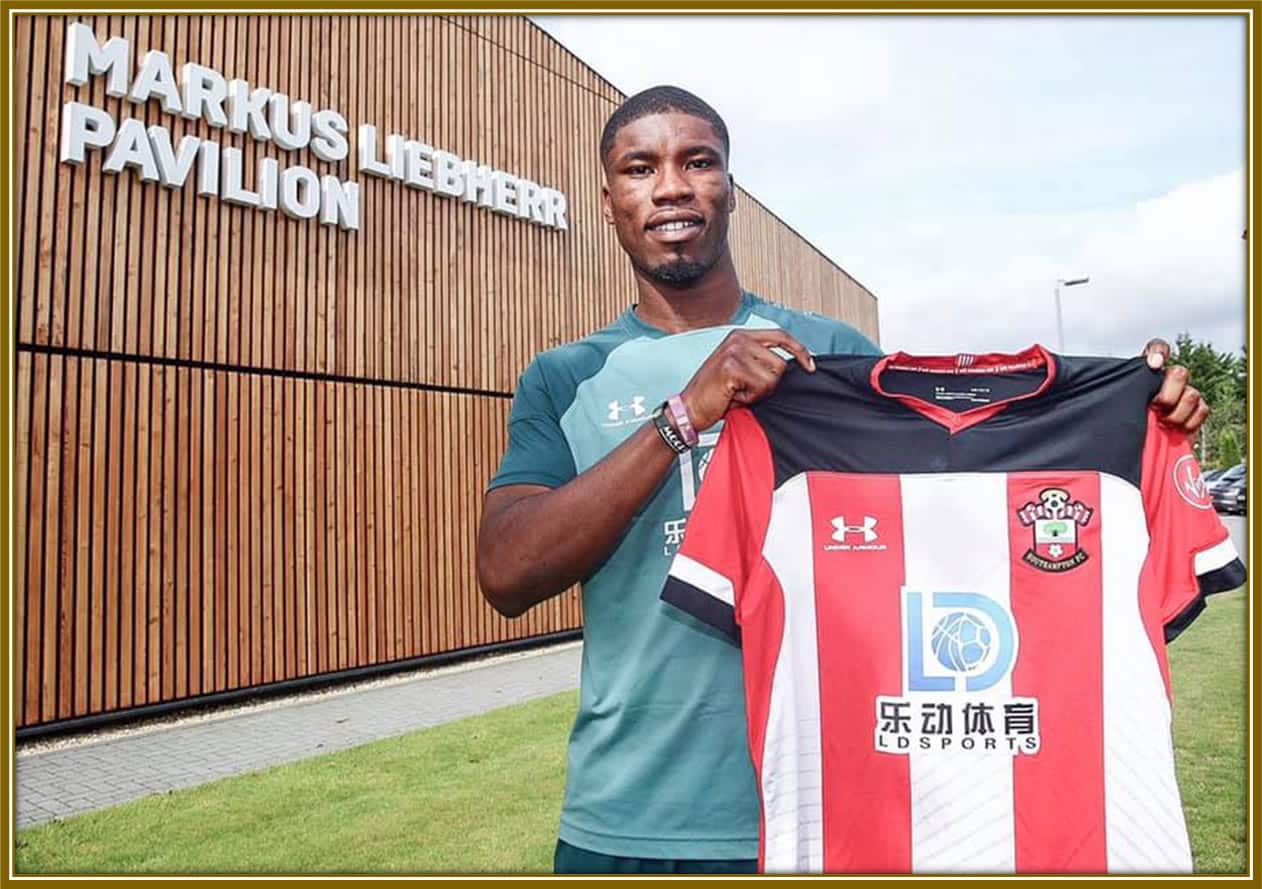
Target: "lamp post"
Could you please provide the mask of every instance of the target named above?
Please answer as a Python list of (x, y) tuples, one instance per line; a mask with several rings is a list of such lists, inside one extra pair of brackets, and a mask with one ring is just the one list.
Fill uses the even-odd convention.
[(1055, 302), (1058, 340), (1057, 351), (1063, 354), (1064, 349), (1063, 322), (1060, 295), (1061, 286), (1068, 287), (1089, 283), (1088, 275), (1080, 278), (1068, 279), (1057, 279), (1055, 290)]

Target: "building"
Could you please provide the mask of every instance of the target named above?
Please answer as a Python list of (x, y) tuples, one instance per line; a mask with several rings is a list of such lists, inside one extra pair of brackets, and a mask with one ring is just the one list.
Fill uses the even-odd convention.
[[(622, 95), (528, 20), (510, 16), (17, 16), (13, 94), (15, 279), (13, 663), (16, 723), (26, 733), (321, 677), (328, 678), (576, 630), (582, 621), (575, 591), (508, 622), (481, 602), (471, 555), (482, 493), (505, 445), (507, 409), (517, 376), (536, 352), (598, 328), (623, 309), (634, 289), (629, 269), (599, 211), (598, 132)], [(875, 339), (878, 316), (874, 297), (749, 195), (741, 193), (731, 235), (744, 285), (778, 300), (848, 320)]]

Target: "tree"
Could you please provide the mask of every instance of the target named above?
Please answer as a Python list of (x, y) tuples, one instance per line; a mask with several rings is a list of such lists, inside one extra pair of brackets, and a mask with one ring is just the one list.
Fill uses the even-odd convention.
[[(1195, 342), (1186, 331), (1176, 338), (1171, 361), (1188, 368), (1192, 382), (1202, 393), (1211, 409), (1211, 414), (1202, 428), (1197, 450), (1204, 467), (1227, 468), (1240, 462), (1241, 442), (1247, 439), (1247, 352), (1242, 347), (1240, 355), (1215, 350), (1209, 342)], [(1234, 445), (1229, 452), (1224, 452), (1224, 445)]]

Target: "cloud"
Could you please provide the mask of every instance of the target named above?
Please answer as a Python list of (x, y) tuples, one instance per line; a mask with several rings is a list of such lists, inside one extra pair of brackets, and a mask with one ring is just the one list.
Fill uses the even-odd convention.
[[(1054, 290), (1056, 279), (1090, 276), (1089, 284), (1061, 289), (1066, 353), (1133, 355), (1154, 335), (1172, 340), (1182, 330), (1230, 351), (1245, 344), (1246, 242), (1240, 238), (1245, 218), (1245, 183), (1242, 169), (1232, 173), (1183, 185), (1162, 196), (1116, 211), (1050, 216), (1014, 215), (918, 220), (884, 238), (852, 248), (850, 265), (871, 269), (866, 283), (879, 294), (883, 346), (924, 352), (1019, 349), (1036, 340), (1056, 348)], [(903, 242), (896, 253), (889, 240)]]
[(694, 91), (717, 109), (733, 132), (751, 132), (770, 127), (823, 125), (834, 127), (865, 118), (888, 102), (892, 60), (888, 40), (881, 29), (856, 18), (845, 28), (836, 27), (837, 19), (806, 17), (537, 17), (533, 19), (627, 95), (657, 84), (672, 83)]

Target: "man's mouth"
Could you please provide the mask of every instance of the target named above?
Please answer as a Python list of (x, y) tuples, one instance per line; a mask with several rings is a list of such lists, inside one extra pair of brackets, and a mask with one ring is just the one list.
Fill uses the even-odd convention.
[(681, 216), (677, 214), (673, 214), (669, 217), (652, 222), (646, 226), (646, 230), (653, 239), (661, 243), (670, 244), (682, 244), (700, 236), (704, 225), (704, 220), (698, 215)]
[(659, 232), (677, 232), (686, 230), (692, 228), (700, 227), (701, 222), (697, 220), (672, 220), (648, 226), (649, 230)]

